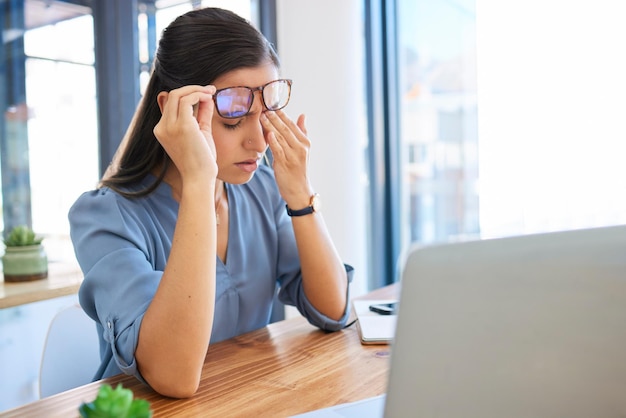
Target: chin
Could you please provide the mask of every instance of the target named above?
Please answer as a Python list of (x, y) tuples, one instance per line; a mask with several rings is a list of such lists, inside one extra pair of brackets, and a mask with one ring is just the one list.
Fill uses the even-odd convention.
[(237, 175), (230, 175), (222, 177), (220, 179), (229, 184), (244, 184), (250, 181), (254, 176), (256, 172), (255, 170), (254, 172), (250, 173), (240, 173)]

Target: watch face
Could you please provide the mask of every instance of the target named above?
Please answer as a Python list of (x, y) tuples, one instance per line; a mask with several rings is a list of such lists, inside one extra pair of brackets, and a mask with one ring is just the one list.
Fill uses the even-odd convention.
[(311, 206), (312, 206), (314, 211), (317, 212), (321, 210), (322, 206), (321, 200), (319, 195), (317, 194), (316, 194), (312, 197), (311, 202)]

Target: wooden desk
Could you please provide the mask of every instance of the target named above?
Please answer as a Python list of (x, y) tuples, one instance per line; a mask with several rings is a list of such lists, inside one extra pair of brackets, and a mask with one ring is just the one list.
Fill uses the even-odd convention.
[[(386, 390), (390, 350), (388, 345), (362, 346), (355, 325), (334, 333), (325, 333), (310, 325), (305, 319), (299, 317), (272, 324), (262, 329), (210, 346), (202, 373), (200, 387), (194, 397), (180, 400), (163, 397), (132, 377), (120, 375), (89, 384), (0, 414), (3, 418), (14, 417), (79, 417), (78, 408), (82, 402), (94, 400), (101, 384), (108, 383), (114, 387), (119, 383), (134, 391), (135, 397), (149, 400), (155, 417), (284, 417), (383, 394)], [(397, 298), (399, 289), (395, 284), (370, 293), (361, 299)]]
[(45, 300), (77, 293), (83, 278), (82, 273), (77, 264), (50, 262), (48, 268), (48, 278), (29, 282), (7, 283), (0, 277), (0, 309), (18, 306), (23, 304)]

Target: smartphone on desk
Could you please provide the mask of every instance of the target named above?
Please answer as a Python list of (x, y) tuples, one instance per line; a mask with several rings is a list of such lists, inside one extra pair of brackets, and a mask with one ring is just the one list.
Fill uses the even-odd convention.
[(397, 306), (397, 302), (391, 302), (393, 303), (389, 303), (373, 304), (369, 306), (369, 311), (375, 312), (382, 315), (394, 315), (396, 314)]

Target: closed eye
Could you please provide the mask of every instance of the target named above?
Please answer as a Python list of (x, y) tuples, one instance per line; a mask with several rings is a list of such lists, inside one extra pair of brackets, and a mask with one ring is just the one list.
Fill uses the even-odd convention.
[(242, 122), (242, 119), (240, 119), (235, 123), (234, 124), (228, 123), (223, 123), (224, 127), (227, 129), (234, 130), (241, 126)]

